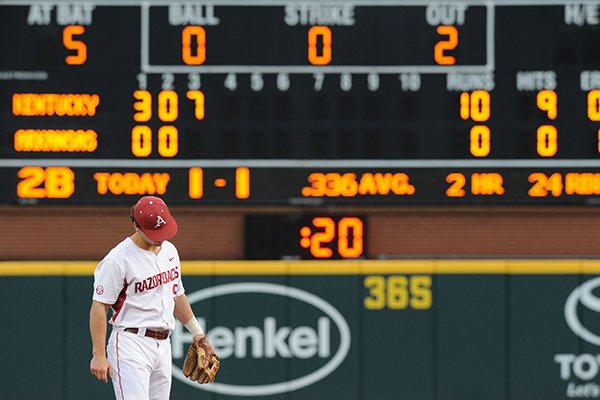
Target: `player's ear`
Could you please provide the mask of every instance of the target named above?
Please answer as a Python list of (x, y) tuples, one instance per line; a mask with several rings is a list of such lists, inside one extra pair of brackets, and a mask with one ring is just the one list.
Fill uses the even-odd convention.
[(136, 225), (138, 225), (137, 224), (134, 217), (134, 210), (135, 206), (132, 206), (129, 211), (129, 217), (133, 224)]
[(137, 222), (132, 218), (132, 222), (134, 230), (137, 232), (141, 229), (140, 228)]

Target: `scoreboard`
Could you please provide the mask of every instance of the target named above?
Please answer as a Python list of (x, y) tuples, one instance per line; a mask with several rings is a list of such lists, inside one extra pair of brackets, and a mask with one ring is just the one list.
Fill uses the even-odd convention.
[(202, 2), (140, 1), (101, 1), (39, 2), (0, 0), (0, 204), (82, 204), (131, 203), (141, 195), (152, 194), (180, 204), (256, 205), (553, 204), (598, 204), (600, 192), (600, 7), (597, 2), (550, 1), (341, 1), (218, 0)]

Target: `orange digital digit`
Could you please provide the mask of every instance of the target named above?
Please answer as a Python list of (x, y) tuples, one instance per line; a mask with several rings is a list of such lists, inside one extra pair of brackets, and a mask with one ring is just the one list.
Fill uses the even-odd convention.
[(600, 121), (600, 90), (591, 90), (588, 94), (587, 100), (588, 106), (588, 117), (590, 120), (595, 122)]
[(147, 157), (151, 154), (152, 150), (152, 133), (150, 127), (146, 126), (136, 126), (132, 129), (131, 136), (131, 150), (133, 154), (137, 157)]
[(452, 26), (448, 26), (442, 25), (443, 26), (438, 26), (436, 30), (439, 35), (448, 36), (447, 40), (442, 40), (436, 43), (434, 47), (434, 58), (437, 64), (442, 65), (453, 65), (457, 62), (454, 56), (446, 55), (445, 52), (446, 51), (454, 50), (457, 46), (459, 41), (458, 36), (458, 31), (456, 27)]
[(548, 181), (546, 185), (547, 190), (555, 197), (556, 197), (560, 196), (563, 192), (564, 187), (562, 174), (558, 173), (553, 173), (548, 179)]
[(451, 197), (464, 197), (466, 193), (464, 189), (466, 182), (466, 177), (461, 173), (451, 173), (447, 175), (446, 180), (447, 183), (450, 183), (450, 187), (446, 191), (446, 196)]
[(537, 93), (536, 99), (537, 107), (541, 110), (546, 112), (548, 119), (552, 120), (556, 119), (557, 115), (557, 94), (552, 90), (543, 90)]
[(460, 115), (463, 120), (468, 120), (470, 117), (470, 107), (471, 109), (470, 100), (470, 93), (468, 92), (462, 92), (460, 96)]
[[(186, 26), (182, 31), (182, 56), (183, 62), (187, 65), (200, 65), (204, 63), (206, 59), (206, 33), (203, 27), (199, 26)], [(192, 46), (192, 40), (194, 37), (196, 41), (196, 45), (195, 50)]]
[(158, 151), (161, 156), (170, 158), (176, 156), (178, 152), (178, 131), (176, 127), (172, 126), (161, 126), (158, 131)]
[(533, 173), (529, 175), (528, 180), (530, 183), (534, 183), (528, 191), (528, 195), (531, 197), (544, 197), (547, 195), (547, 191), (545, 188), (545, 186), (547, 179), (546, 175), (542, 173)]
[(342, 186), (341, 191), (342, 196), (349, 197), (355, 197), (358, 192), (358, 184), (357, 177), (355, 173), (344, 173), (341, 177), (341, 182), (340, 182)]
[[(364, 244), (363, 239), (363, 223), (361, 219), (356, 217), (343, 217), (338, 223), (338, 252), (341, 257), (346, 258), (355, 258), (360, 257), (363, 253)], [(352, 242), (350, 243), (349, 237), (350, 230), (352, 233)]]
[(330, 172), (325, 175), (327, 180), (327, 189), (326, 196), (332, 197), (336, 197), (341, 195), (342, 186), (341, 183), (342, 178), (340, 173)]
[(85, 28), (80, 25), (67, 25), (63, 30), (63, 44), (66, 49), (75, 51), (77, 53), (74, 55), (70, 55), (65, 58), (66, 63), (70, 65), (81, 65), (85, 63), (87, 59), (87, 46), (83, 41), (79, 40), (74, 40), (73, 36), (77, 35), (81, 35), (85, 32)]
[(483, 125), (476, 125), (471, 128), (470, 133), (470, 151), (473, 156), (478, 157), (485, 157), (489, 155), (491, 146), (490, 141), (491, 135), (490, 130), (487, 126)]
[(133, 92), (134, 99), (139, 100), (134, 103), (134, 109), (136, 112), (134, 115), (134, 120), (138, 122), (146, 122), (150, 120), (152, 115), (152, 97), (149, 91), (145, 90), (137, 90)]
[(205, 115), (205, 97), (203, 92), (199, 90), (191, 90), (186, 93), (187, 98), (194, 101), (195, 107), (195, 115), (196, 119), (200, 120), (204, 119)]
[[(332, 59), (332, 34), (330, 28), (326, 26), (312, 26), (308, 32), (308, 60), (313, 65), (326, 65), (330, 63)], [(322, 44), (320, 50), (318, 47), (318, 39), (320, 36), (322, 40)]]
[(301, 193), (303, 197), (309, 197), (313, 196), (317, 197), (324, 196), (327, 191), (327, 184), (326, 186), (327, 181), (324, 173), (311, 173), (308, 178), (310, 185), (302, 188)]
[(178, 96), (176, 92), (172, 90), (164, 90), (159, 92), (158, 99), (158, 115), (160, 120), (164, 122), (171, 122), (175, 121), (178, 117)]
[(46, 194), (45, 190), (42, 186), (45, 180), (45, 172), (43, 168), (39, 167), (23, 167), (18, 171), (17, 176), (22, 179), (17, 185), (17, 196), (20, 198), (45, 198)]
[(203, 197), (203, 169), (198, 167), (194, 167), (189, 169), (188, 175), (189, 189), (189, 197), (195, 199), (199, 199)]
[(322, 246), (322, 244), (331, 243), (335, 237), (335, 223), (331, 217), (315, 217), (312, 222), (314, 227), (319, 228), (323, 228), (323, 231), (315, 233), (311, 238), (310, 251), (315, 258), (329, 258), (333, 255), (333, 251), (330, 249)]
[(250, 197), (250, 172), (249, 168), (244, 167), (236, 168), (236, 198), (241, 199), (246, 199)]
[(556, 155), (558, 146), (557, 141), (557, 130), (555, 126), (549, 125), (541, 125), (537, 130), (537, 152), (540, 156), (545, 157), (552, 157)]

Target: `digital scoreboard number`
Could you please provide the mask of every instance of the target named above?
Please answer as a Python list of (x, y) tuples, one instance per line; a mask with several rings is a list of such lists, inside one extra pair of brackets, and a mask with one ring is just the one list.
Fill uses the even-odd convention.
[(367, 254), (366, 241), (366, 217), (357, 215), (305, 214), (269, 214), (265, 215), (260, 214), (245, 216), (245, 233), (244, 258), (249, 259), (339, 259), (351, 259), (366, 258)]
[(7, 187), (0, 194), (0, 203), (129, 203), (142, 194), (158, 194), (174, 202), (193, 204), (265, 204), (294, 205), (357, 204), (596, 204), (600, 194), (600, 37), (600, 4), (585, 2), (458, 2), (412, 3), (388, 1), (383, 3), (225, 2), (198, 3), (98, 2), (45, 3), (0, 0), (0, 55), (0, 174)]

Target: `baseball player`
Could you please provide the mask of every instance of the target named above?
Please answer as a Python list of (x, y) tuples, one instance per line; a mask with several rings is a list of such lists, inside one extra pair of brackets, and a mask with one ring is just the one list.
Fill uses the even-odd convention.
[[(174, 245), (169, 241), (177, 232), (177, 224), (164, 201), (158, 197), (144, 196), (131, 208), (130, 215), (135, 232), (112, 249), (98, 265), (95, 271), (94, 292), (90, 315), (90, 329), (93, 346), (93, 357), (90, 363), (90, 372), (105, 383), (111, 378), (117, 400), (156, 400), (169, 398), (172, 378), (172, 366), (171, 346), (169, 337), (174, 328), (176, 318), (185, 326), (199, 346), (213, 351), (191, 308), (182, 284), (179, 255)], [(106, 347), (107, 315), (109, 308), (113, 310), (109, 322), (113, 327)]]

